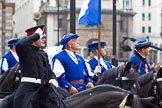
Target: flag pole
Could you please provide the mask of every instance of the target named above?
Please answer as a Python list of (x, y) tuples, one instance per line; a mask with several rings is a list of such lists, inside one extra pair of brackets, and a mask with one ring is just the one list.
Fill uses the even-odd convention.
[[(101, 35), (100, 37), (101, 33), (101, 25), (99, 23), (98, 28), (98, 66), (100, 66), (100, 60), (101, 52), (100, 54), (101, 50), (100, 52), (101, 46), (100, 42), (101, 40), (100, 39)], [(99, 72), (98, 75), (98, 80), (100, 80), (101, 76)]]

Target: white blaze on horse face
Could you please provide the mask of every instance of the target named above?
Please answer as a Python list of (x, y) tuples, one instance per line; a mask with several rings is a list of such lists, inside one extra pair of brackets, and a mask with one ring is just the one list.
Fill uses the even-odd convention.
[(119, 108), (132, 108), (130, 107), (125, 105), (127, 101), (128, 96), (129, 94), (123, 99), (123, 100), (119, 106)]

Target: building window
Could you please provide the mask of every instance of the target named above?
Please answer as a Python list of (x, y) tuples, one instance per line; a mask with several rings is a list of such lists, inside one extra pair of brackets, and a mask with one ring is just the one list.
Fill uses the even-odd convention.
[(148, 29), (148, 33), (151, 33), (151, 27), (149, 25)]
[(145, 0), (142, 0), (142, 5), (145, 6)]
[(132, 9), (132, 0), (123, 0), (123, 9), (130, 10)]
[(62, 28), (63, 24), (62, 26), (62, 19), (59, 19), (58, 22), (59, 26), (58, 24), (59, 28)]
[(145, 33), (145, 27), (142, 27), (142, 33)]
[(142, 21), (145, 21), (145, 15), (146, 14), (142, 13)]
[(124, 28), (123, 20), (121, 20), (120, 23), (120, 29), (123, 30)]
[(151, 0), (148, 0), (148, 6), (151, 6)]
[(148, 20), (151, 21), (151, 13), (148, 13)]

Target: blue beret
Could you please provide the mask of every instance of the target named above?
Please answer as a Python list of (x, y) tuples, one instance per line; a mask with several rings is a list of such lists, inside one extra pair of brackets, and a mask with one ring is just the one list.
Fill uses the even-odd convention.
[(66, 45), (71, 39), (72, 39), (80, 37), (76, 34), (71, 33), (69, 34), (64, 35), (60, 42), (61, 45), (63, 45), (63, 48), (61, 49), (64, 49)]
[(150, 47), (151, 43), (149, 39), (146, 38), (142, 39), (136, 40), (134, 44), (136, 49), (140, 49)]
[[(93, 42), (89, 43), (88, 48), (89, 52), (95, 50), (99, 49), (98, 48), (98, 41), (91, 41)], [(100, 42), (101, 47), (107, 46), (106, 42)]]
[(15, 46), (16, 44), (20, 39), (18, 38), (12, 38), (14, 39), (10, 39), (8, 42), (8, 47)]

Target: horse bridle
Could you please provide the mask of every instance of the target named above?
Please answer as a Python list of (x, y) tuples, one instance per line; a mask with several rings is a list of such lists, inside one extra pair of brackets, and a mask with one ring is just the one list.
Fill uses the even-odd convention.
[[(120, 66), (119, 66), (116, 71), (117, 71), (117, 75), (118, 73), (116, 80), (119, 81), (119, 87), (124, 87), (122, 85), (122, 81), (131, 81), (129, 80), (135, 81), (135, 79), (131, 79), (127, 77), (122, 77), (120, 72), (119, 71)], [(135, 82), (134, 81), (133, 87), (135, 91), (136, 93), (137, 91), (137, 86)], [(123, 69), (122, 71), (124, 71)]]
[(15, 88), (14, 87), (15, 91), (17, 88), (15, 87), (18, 87), (21, 80), (21, 73), (20, 64), (16, 64), (15, 71), (15, 86), (14, 84)]
[(59, 102), (57, 106), (59, 107), (57, 108), (62, 108), (61, 106), (61, 102), (62, 104), (64, 107), (64, 108), (68, 108), (63, 100), (63, 98), (58, 92), (56, 87), (51, 84), (52, 89), (53, 89), (55, 94), (59, 100)]

